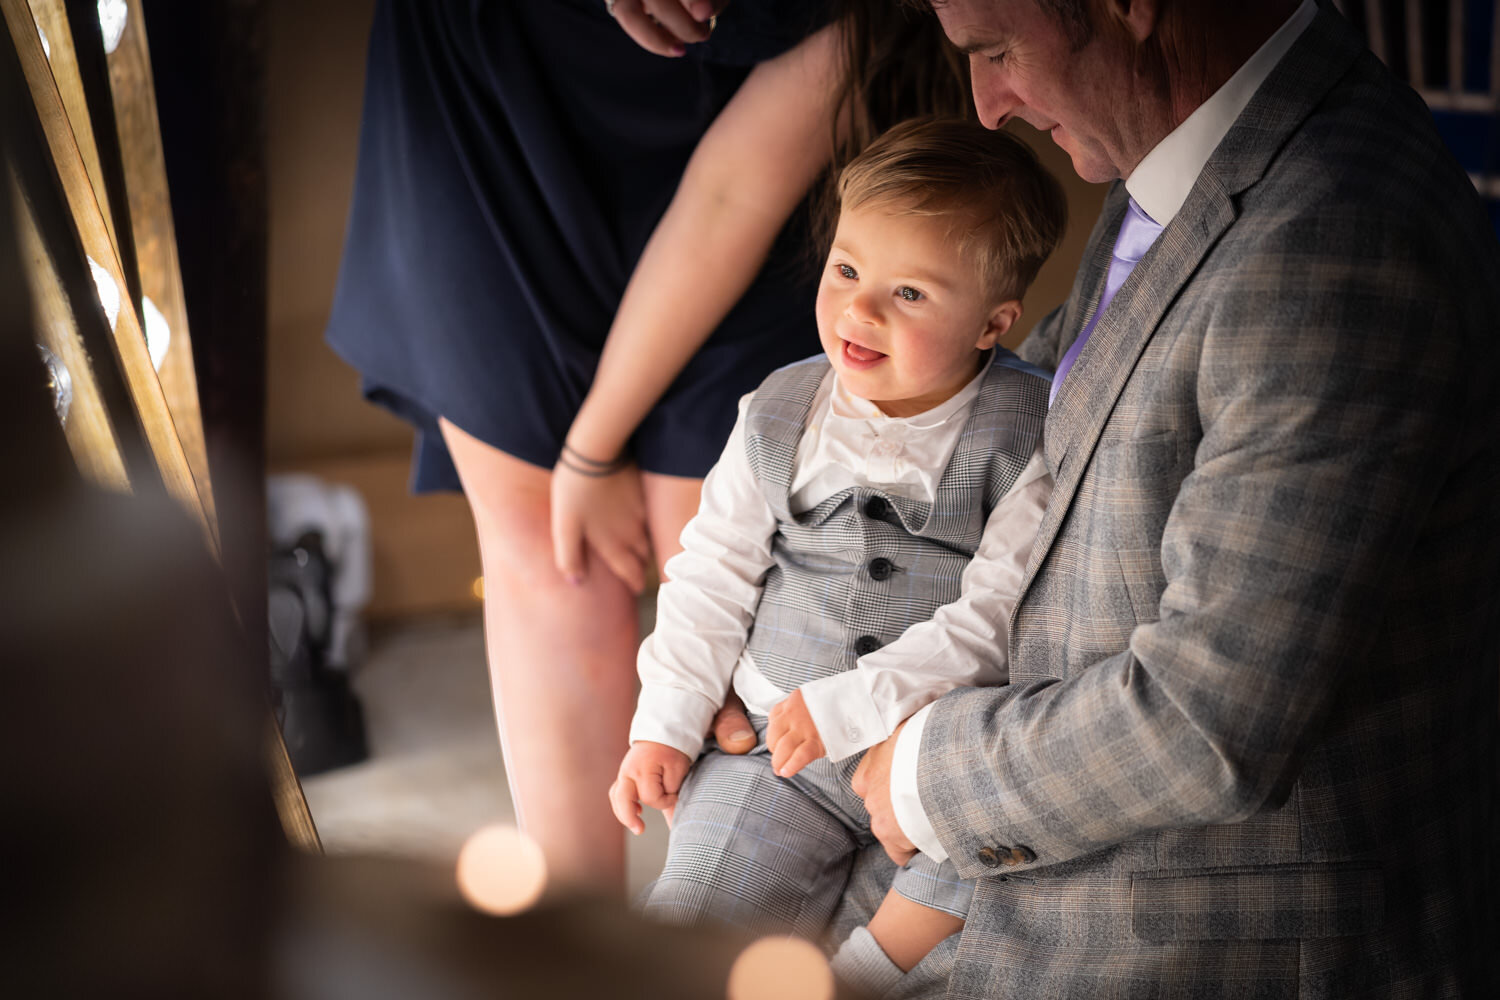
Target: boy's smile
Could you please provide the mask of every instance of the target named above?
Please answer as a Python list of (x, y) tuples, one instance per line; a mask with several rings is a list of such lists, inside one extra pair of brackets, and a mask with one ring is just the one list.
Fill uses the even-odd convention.
[(995, 302), (983, 287), (976, 264), (960, 257), (956, 236), (963, 221), (946, 214), (920, 216), (899, 203), (868, 203), (843, 210), (819, 289), (816, 312), (822, 346), (850, 392), (876, 403), (888, 416), (911, 416), (937, 406), (952, 396), (977, 373), (984, 352), (992, 348), (1021, 312), (1018, 301)]

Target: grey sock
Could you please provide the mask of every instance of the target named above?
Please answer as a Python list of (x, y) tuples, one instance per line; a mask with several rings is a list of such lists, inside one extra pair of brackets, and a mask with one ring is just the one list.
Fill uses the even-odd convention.
[(872, 997), (881, 997), (895, 987), (905, 974), (885, 953), (865, 926), (856, 928), (833, 957), (830, 964), (837, 979)]

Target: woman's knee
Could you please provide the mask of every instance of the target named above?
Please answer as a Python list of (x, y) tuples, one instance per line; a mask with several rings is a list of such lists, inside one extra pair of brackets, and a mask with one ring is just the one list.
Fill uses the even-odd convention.
[(445, 419), (440, 419), (440, 426), (457, 470), (474, 519), (482, 553), (487, 560), (493, 557), (524, 566), (536, 563), (550, 566), (552, 562), (550, 527), (550, 471), (527, 463), (479, 440)]

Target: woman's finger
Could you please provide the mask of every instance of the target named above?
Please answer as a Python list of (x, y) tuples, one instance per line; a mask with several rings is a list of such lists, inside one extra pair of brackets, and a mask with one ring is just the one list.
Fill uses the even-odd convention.
[(689, 12), (683, 0), (644, 0), (645, 11), (681, 43), (695, 43), (705, 41), (709, 36), (709, 29)]
[(594, 549), (605, 564), (633, 593), (638, 595), (645, 589), (645, 560), (627, 548), (621, 547), (608, 541), (595, 544)]
[(560, 510), (554, 496), (551, 524), (555, 564), (558, 571), (570, 583), (579, 584), (587, 573), (587, 561), (582, 527), (574, 517)]
[(671, 57), (684, 55), (685, 47), (679, 39), (646, 13), (641, 0), (616, 0), (612, 7), (612, 15), (625, 33), (642, 48), (659, 55)]

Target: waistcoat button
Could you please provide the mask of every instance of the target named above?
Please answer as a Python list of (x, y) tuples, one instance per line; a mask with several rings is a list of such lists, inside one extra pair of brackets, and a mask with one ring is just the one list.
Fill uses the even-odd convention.
[(884, 581), (890, 577), (895, 568), (894, 564), (888, 559), (884, 557), (877, 557), (869, 562), (867, 568), (870, 576), (877, 581)]
[(891, 509), (889, 503), (882, 497), (876, 496), (870, 498), (866, 503), (864, 509), (866, 516), (874, 520), (884, 520), (889, 514)]
[(855, 652), (860, 656), (868, 655), (881, 648), (882, 644), (879, 639), (874, 636), (867, 635), (859, 637), (855, 642), (854, 645)]

